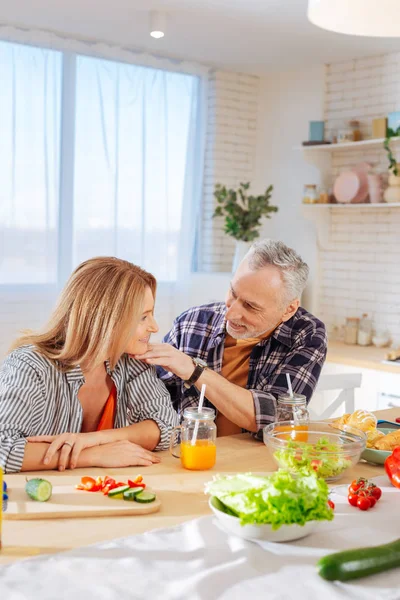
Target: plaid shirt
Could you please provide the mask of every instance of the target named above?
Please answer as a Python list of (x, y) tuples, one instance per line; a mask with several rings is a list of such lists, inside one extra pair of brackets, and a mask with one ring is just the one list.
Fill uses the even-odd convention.
[[(324, 324), (304, 309), (300, 307), (292, 318), (278, 326), (269, 338), (261, 341), (255, 346), (250, 356), (248, 380), (246, 387), (253, 394), (257, 426), (260, 434), (264, 426), (275, 420), (276, 400), (281, 393), (287, 393), (286, 373), (290, 374), (294, 393), (304, 394), (309, 402), (316, 386), (326, 355), (327, 342)], [(226, 307), (224, 303), (215, 303), (192, 308), (181, 314), (175, 321), (171, 330), (163, 340), (190, 356), (205, 360), (210, 368), (219, 373), (221, 372), (226, 332)], [(158, 375), (164, 382), (171, 396), (175, 408), (180, 416), (184, 409), (191, 406), (198, 406), (199, 392), (194, 385), (188, 390), (184, 388), (182, 380), (170, 372), (165, 371), (162, 367), (157, 367)], [(205, 405), (215, 408), (207, 399)]]

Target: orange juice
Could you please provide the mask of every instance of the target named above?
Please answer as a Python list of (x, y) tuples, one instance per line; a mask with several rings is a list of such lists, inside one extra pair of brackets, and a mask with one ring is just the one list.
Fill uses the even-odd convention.
[(308, 442), (308, 427), (305, 423), (305, 425), (283, 426), (276, 426), (275, 430), (279, 432), (281, 431), (286, 432), (291, 432), (286, 435), (279, 435), (279, 439), (285, 439), (294, 441), (299, 442)]
[(190, 470), (206, 470), (212, 468), (216, 461), (216, 445), (208, 440), (196, 440), (195, 445), (191, 445), (191, 441), (185, 441), (181, 443), (181, 462), (183, 467)]

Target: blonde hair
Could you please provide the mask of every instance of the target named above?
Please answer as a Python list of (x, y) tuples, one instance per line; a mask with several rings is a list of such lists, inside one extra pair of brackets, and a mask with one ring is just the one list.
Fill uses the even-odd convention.
[(44, 331), (39, 333), (27, 332), (13, 343), (13, 349), (25, 345), (33, 344), (39, 352), (56, 363), (64, 372), (79, 364), (86, 368), (95, 366), (108, 357), (112, 370), (123, 352), (141, 317), (146, 289), (150, 288), (155, 298), (156, 282), (154, 276), (137, 266), (127, 261), (112, 257), (99, 257), (87, 260), (77, 267), (71, 276), (61, 294), (55, 309)]

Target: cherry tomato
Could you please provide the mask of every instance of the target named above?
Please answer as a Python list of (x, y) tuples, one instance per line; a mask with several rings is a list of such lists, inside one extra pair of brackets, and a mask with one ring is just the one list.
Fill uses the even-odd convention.
[(349, 487), (349, 493), (357, 493), (360, 489), (364, 488), (367, 482), (364, 478), (360, 478), (358, 479), (353, 481)]
[(377, 501), (375, 497), (371, 495), (367, 496), (371, 506), (371, 508), (375, 505)]
[(371, 506), (370, 500), (368, 497), (364, 496), (359, 496), (358, 500), (357, 501), (357, 505), (359, 509), (364, 511), (368, 510)]
[(379, 487), (375, 486), (370, 490), (371, 497), (372, 496), (377, 500), (381, 499), (382, 491)]
[(333, 501), (329, 499), (328, 502), (329, 507), (333, 510), (335, 507), (335, 505)]
[(349, 493), (348, 498), (348, 502), (353, 506), (357, 506), (357, 502), (359, 497), (358, 494)]

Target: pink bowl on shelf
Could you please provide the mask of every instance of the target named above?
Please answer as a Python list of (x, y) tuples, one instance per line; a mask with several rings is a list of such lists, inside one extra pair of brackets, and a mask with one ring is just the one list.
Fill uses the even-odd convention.
[(361, 163), (354, 168), (354, 169), (342, 172), (335, 180), (333, 190), (336, 200), (340, 203), (365, 203), (368, 197), (369, 188), (368, 183), (368, 173), (371, 167), (366, 163)]
[(347, 204), (353, 201), (354, 198), (356, 198), (360, 190), (360, 179), (357, 173), (353, 171), (344, 171), (335, 180), (333, 188), (333, 192), (337, 202)]

